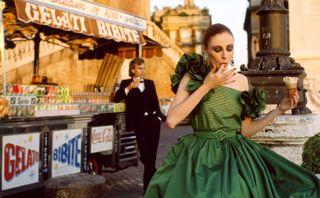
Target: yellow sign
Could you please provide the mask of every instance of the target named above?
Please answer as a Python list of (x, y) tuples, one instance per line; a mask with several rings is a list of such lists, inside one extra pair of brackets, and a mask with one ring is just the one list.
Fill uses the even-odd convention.
[(2, 11), (5, 7), (5, 2), (0, 2), (0, 8)]

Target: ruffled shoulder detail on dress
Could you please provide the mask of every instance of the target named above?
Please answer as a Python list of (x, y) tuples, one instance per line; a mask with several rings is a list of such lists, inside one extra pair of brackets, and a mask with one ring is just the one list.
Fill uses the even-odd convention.
[(252, 87), (248, 90), (250, 91), (243, 91), (240, 96), (240, 101), (242, 108), (241, 118), (243, 121), (245, 117), (250, 117), (254, 119), (255, 119), (261, 116), (262, 112), (265, 110), (266, 106), (265, 98), (266, 96), (265, 92), (261, 89), (257, 87)]
[(188, 75), (189, 73), (191, 79), (189, 81), (187, 85), (187, 89), (189, 93), (193, 93), (196, 89), (200, 87), (203, 82), (203, 81), (206, 76), (210, 71), (210, 67), (206, 64), (204, 58), (199, 54), (193, 53), (191, 54), (185, 54), (181, 57), (176, 66), (175, 72), (171, 77), (171, 88), (174, 93), (176, 93), (178, 89), (178, 87), (184, 75), (188, 72)]

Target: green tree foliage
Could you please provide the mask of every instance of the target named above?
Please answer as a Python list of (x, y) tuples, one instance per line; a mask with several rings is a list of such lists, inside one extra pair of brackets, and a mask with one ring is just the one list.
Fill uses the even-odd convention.
[(320, 174), (320, 133), (319, 133), (312, 137), (311, 137), (306, 141), (304, 145), (304, 149), (302, 155), (302, 161), (303, 159), (302, 167), (306, 168), (313, 172), (313, 173)]

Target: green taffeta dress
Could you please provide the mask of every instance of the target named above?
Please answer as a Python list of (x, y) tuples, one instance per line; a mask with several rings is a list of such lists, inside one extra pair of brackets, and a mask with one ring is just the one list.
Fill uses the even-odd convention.
[(239, 133), (241, 121), (240, 117), (242, 109), (241, 105), (239, 101), (241, 92), (234, 89), (222, 86), (208, 93), (201, 102), (197, 110), (192, 116), (191, 120), (194, 131), (192, 134), (181, 137), (171, 150), (165, 157), (161, 165), (153, 177), (145, 194), (145, 198), (155, 198), (159, 197), (168, 198), (247, 198), (251, 197), (260, 198), (320, 198), (320, 181), (315, 175), (272, 151), (246, 138)]

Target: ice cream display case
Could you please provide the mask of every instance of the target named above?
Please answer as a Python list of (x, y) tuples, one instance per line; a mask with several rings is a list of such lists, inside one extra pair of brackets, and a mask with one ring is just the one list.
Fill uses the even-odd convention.
[(124, 115), (125, 107), (124, 103), (110, 103), (106, 94), (90, 92), (71, 92), (67, 86), (47, 85), (7, 85), (7, 94), (0, 97), (0, 113), (2, 112), (0, 121), (1, 161), (1, 195), (8, 195), (25, 191), (29, 189), (41, 187), (46, 180), (53, 177), (82, 172), (86, 172), (94, 174), (100, 174), (104, 171), (116, 171), (137, 164), (138, 160), (135, 134), (125, 131), (125, 121)]

